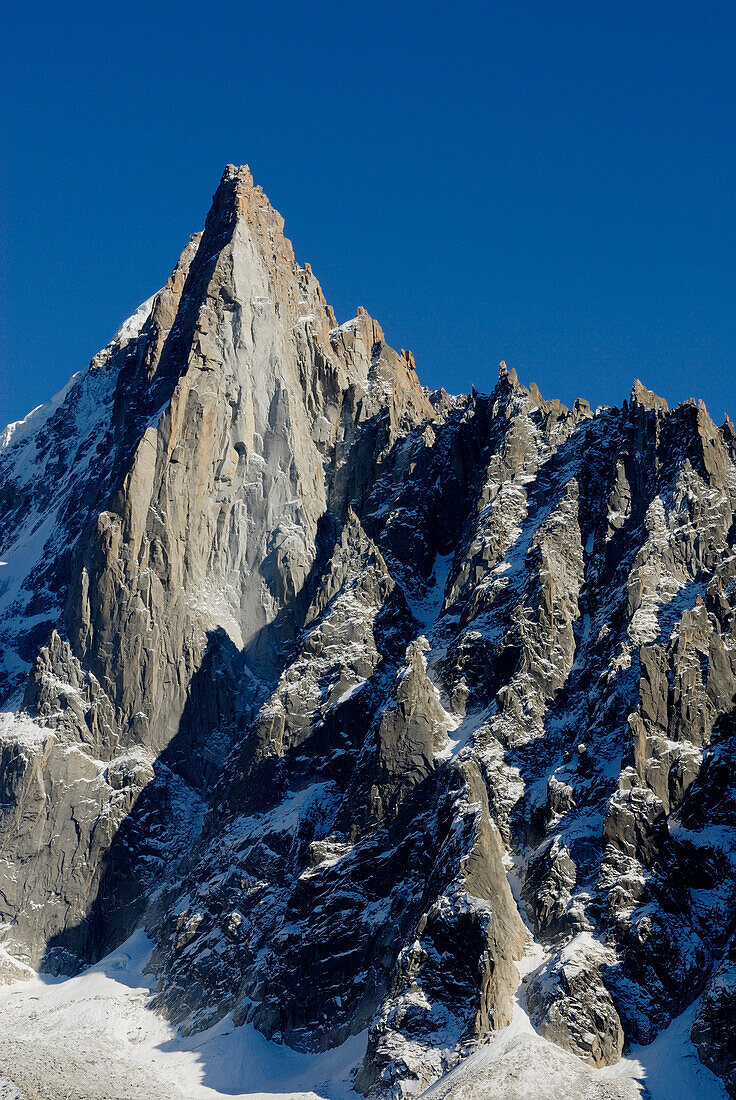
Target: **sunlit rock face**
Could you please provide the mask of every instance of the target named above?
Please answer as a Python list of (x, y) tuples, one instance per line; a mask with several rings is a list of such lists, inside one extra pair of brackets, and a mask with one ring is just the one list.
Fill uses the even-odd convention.
[[(246, 169), (229, 166), (201, 232), (191, 239), (171, 277), (60, 395), (0, 436), (0, 848), (1, 973), (12, 979), (31, 967), (70, 973), (114, 947), (142, 920), (155, 941), (156, 1005), (187, 1033), (228, 1015), (300, 1050), (324, 1050), (365, 1029), (368, 1046), (355, 1085), (373, 1098), (417, 1095), (510, 1021), (519, 1000), (540, 1034), (594, 1067), (613, 1064), (630, 1043), (647, 1043), (698, 998), (692, 1038), (701, 1057), (736, 1095), (733, 1031), (736, 910), (736, 553), (736, 432), (713, 424), (701, 402), (670, 409), (638, 381), (621, 410), (547, 401), (503, 365), (493, 393), (456, 397), (421, 387), (411, 352), (396, 353), (365, 310), (339, 327), (310, 268), (297, 264), (282, 221)], [(538, 956), (520, 989), (517, 965), (534, 938)]]

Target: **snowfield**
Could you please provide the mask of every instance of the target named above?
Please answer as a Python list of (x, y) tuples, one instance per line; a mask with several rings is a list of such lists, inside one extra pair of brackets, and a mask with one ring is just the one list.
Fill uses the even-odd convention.
[(354, 1038), (337, 1050), (319, 1055), (304, 1055), (270, 1042), (248, 1025), (234, 1029), (228, 1017), (209, 1031), (182, 1039), (164, 1019), (145, 1006), (154, 980), (143, 972), (153, 945), (144, 932), (138, 930), (129, 940), (96, 965), (70, 980), (46, 976), (0, 989), (0, 1010), (3, 1020), (3, 1038), (0, 1044), (0, 1100), (42, 1100), (212, 1100), (217, 1097), (275, 1100), (286, 1097), (344, 1099), (354, 1096), (349, 1083), (350, 1072), (365, 1050), (366, 1035)]
[[(0, 988), (3, 1037), (0, 1046), (0, 1100), (217, 1100), (358, 1100), (351, 1084), (353, 1071), (364, 1055), (367, 1033), (355, 1036), (335, 1050), (309, 1056), (269, 1041), (249, 1025), (234, 1028), (229, 1016), (210, 1030), (184, 1038), (146, 1005), (155, 980), (145, 972), (153, 944), (140, 929), (107, 958), (73, 978), (37, 977)], [(522, 986), (512, 1023), (422, 1094), (432, 1100), (624, 1100), (728, 1100), (721, 1082), (701, 1064), (688, 1038), (696, 1007), (692, 1007), (648, 1048), (639, 1048), (616, 1066), (597, 1071), (536, 1034), (522, 1005)]]

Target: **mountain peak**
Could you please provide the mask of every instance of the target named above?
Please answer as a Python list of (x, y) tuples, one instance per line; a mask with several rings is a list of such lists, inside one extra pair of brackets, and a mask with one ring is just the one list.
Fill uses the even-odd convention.
[(670, 410), (667, 401), (663, 398), (659, 397), (655, 392), (649, 389), (638, 379), (634, 379), (631, 394), (631, 404), (637, 406), (646, 411), (655, 411), (665, 414)]
[[(736, 991), (736, 959), (726, 945), (736, 924), (736, 796), (736, 602), (733, 521), (736, 505), (736, 447), (730, 422), (718, 430), (697, 402), (673, 410), (637, 380), (625, 416), (576, 400), (572, 412), (501, 363), (494, 393), (453, 399), (421, 388), (411, 350), (396, 352), (365, 308), (338, 327), (309, 264), (298, 265), (278, 214), (246, 166), (227, 165), (200, 236), (191, 239), (168, 282), (55, 401), (0, 438), (0, 702), (0, 850), (0, 980), (23, 964), (68, 973), (106, 953), (144, 925), (154, 943), (155, 1004), (189, 1034), (228, 1018), (276, 1041), (314, 1055), (344, 1042), (368, 1100), (416, 1095), (451, 1066), (495, 1050), (496, 1034), (525, 1010), (542, 1067), (567, 1052), (559, 1095), (589, 1095), (593, 1069), (619, 1060), (626, 1044), (648, 1043), (693, 1001), (693, 1036), (703, 1061), (736, 1077), (729, 1041)], [(682, 1063), (695, 1060), (684, 1016), (676, 1032)], [(54, 1029), (59, 1018), (33, 1001), (34, 1028)]]
[(247, 187), (254, 188), (253, 177), (249, 165), (245, 164), (240, 166), (233, 164), (227, 164), (222, 175), (221, 182), (232, 181), (242, 182)]
[(272, 252), (274, 260), (281, 259), (291, 264), (295, 263), (293, 249), (290, 242), (283, 236), (284, 220), (271, 204), (261, 187), (254, 184), (253, 177), (248, 165), (237, 166), (229, 163), (225, 168), (218, 186), (213, 196), (211, 207), (206, 219), (203, 239), (204, 255), (212, 255), (221, 249), (235, 235), (237, 227), (241, 222), (245, 222), (260, 252), (264, 255)]

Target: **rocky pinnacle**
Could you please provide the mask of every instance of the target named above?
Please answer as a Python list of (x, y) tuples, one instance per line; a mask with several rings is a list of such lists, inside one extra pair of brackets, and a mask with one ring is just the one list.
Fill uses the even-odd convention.
[(395, 352), (365, 309), (339, 326), (309, 265), (297, 263), (282, 220), (245, 167), (227, 166), (201, 233), (192, 236), (168, 282), (55, 399), (0, 435), (0, 974), (72, 973), (103, 956), (142, 923), (153, 940), (154, 1006), (188, 1034), (228, 1016), (300, 1051), (324, 1051), (366, 1030), (368, 1043), (354, 1086), (374, 1100), (417, 1095), (509, 1023), (519, 1003), (541, 1035), (595, 1068), (614, 1064), (632, 1044), (646, 1044), (693, 1005), (692, 1041), (702, 1060), (736, 1097), (736, 615), (736, 434), (730, 421), (715, 426), (701, 401), (670, 408), (638, 380), (620, 409), (547, 400), (502, 363), (493, 392), (456, 396), (422, 387), (411, 351)]

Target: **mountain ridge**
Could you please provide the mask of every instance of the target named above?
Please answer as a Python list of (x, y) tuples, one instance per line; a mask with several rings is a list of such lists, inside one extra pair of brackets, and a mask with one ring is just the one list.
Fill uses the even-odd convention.
[(396, 353), (364, 309), (339, 327), (308, 264), (297, 265), (283, 223), (245, 167), (227, 166), (202, 232), (191, 239), (169, 280), (53, 404), (5, 432), (0, 456), (0, 575), (2, 799), (0, 893), (5, 973), (14, 978), (32, 967), (71, 973), (113, 948), (143, 920), (154, 941), (155, 1006), (186, 1033), (206, 1029), (227, 1015), (299, 1050), (325, 1050), (368, 1028), (367, 1050), (354, 1082), (371, 1098), (421, 1092), (513, 1020), (519, 962), (532, 933), (544, 957), (524, 981), (524, 999), (537, 1032), (594, 1066), (613, 1065), (631, 1043), (647, 1043), (702, 995), (692, 1033), (701, 1057), (735, 1093), (736, 1063), (726, 1024), (735, 1002), (736, 837), (729, 808), (735, 806), (736, 586), (736, 436), (729, 420), (717, 428), (701, 401), (670, 408), (637, 380), (621, 409), (547, 400), (502, 363), (494, 392), (456, 397), (422, 388), (410, 352)]

